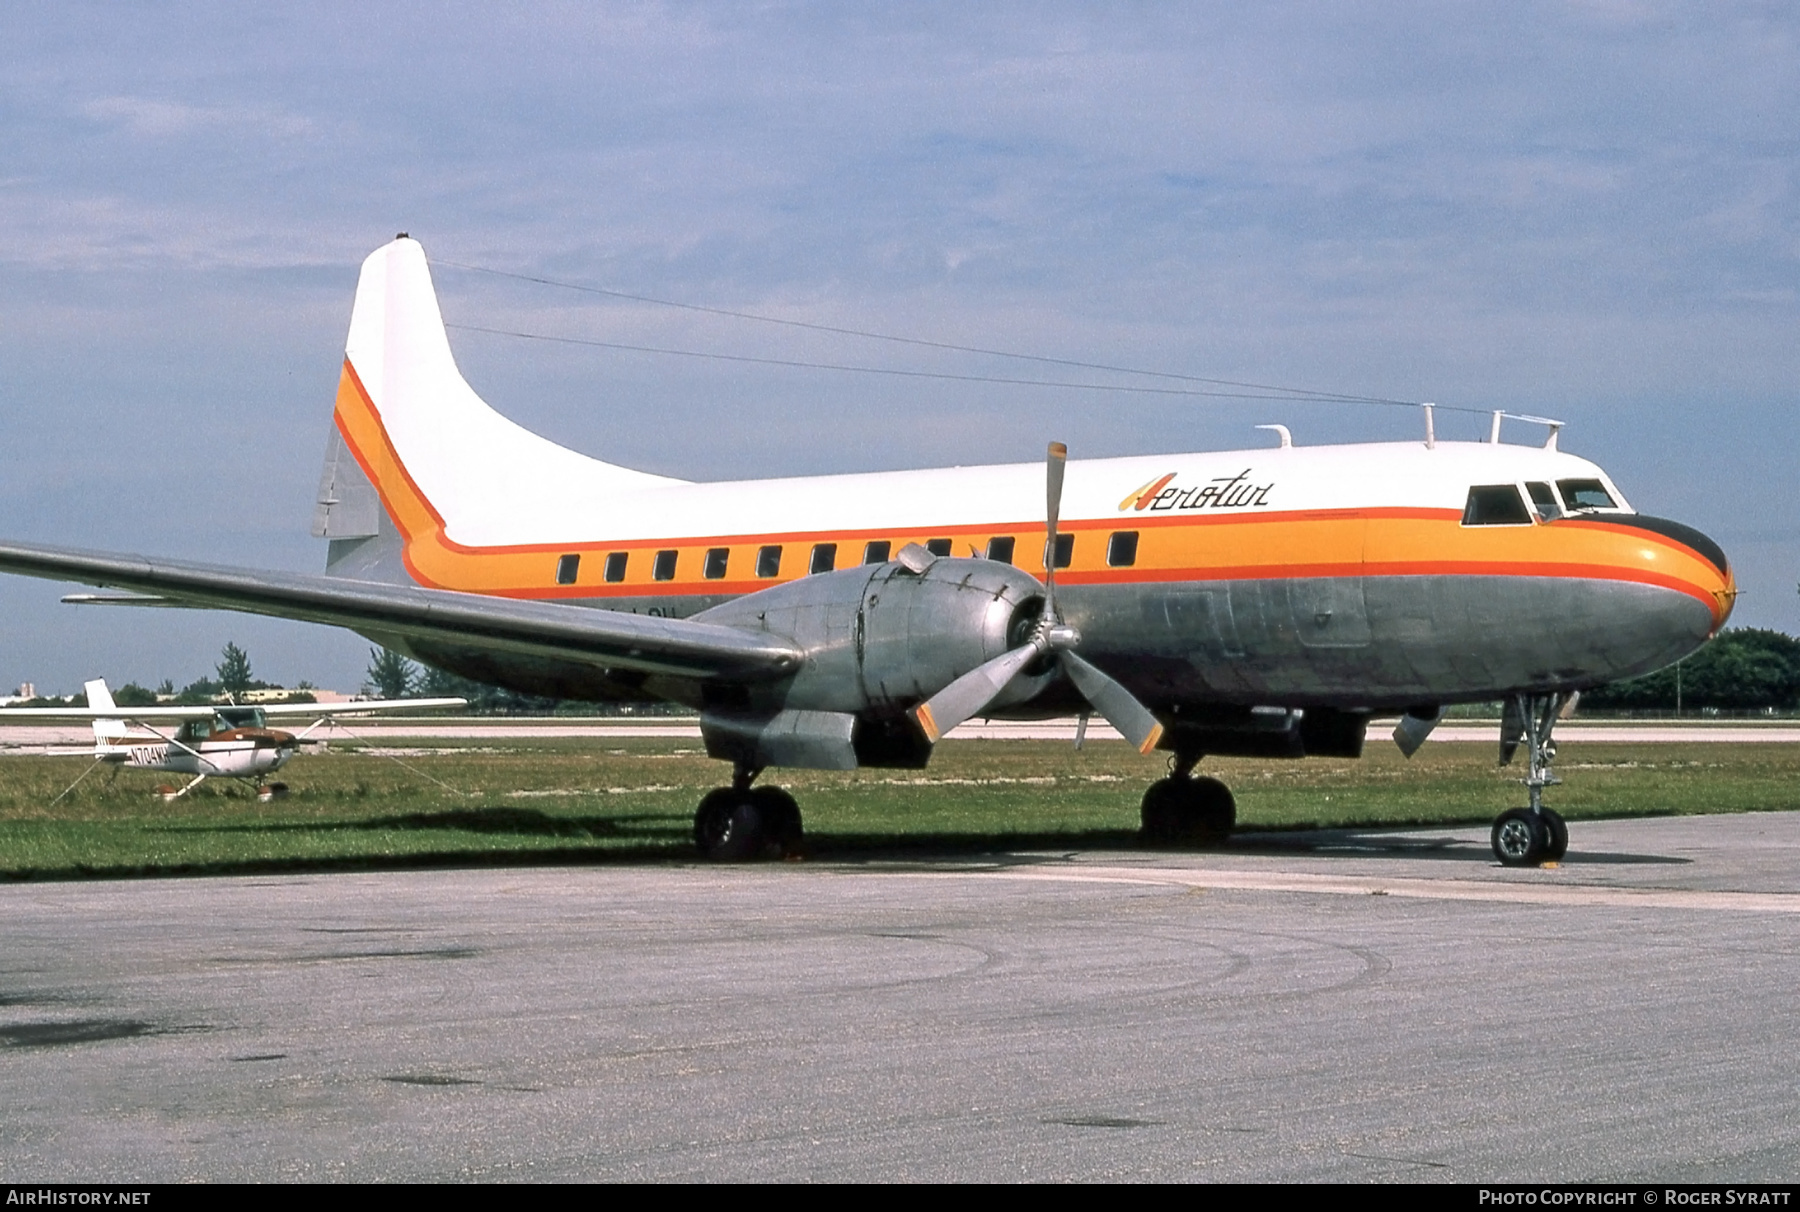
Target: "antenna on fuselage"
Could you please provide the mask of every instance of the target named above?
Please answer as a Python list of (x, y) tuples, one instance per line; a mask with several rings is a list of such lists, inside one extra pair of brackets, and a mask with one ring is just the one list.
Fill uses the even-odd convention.
[(1426, 449), (1435, 449), (1434, 412), (1435, 404), (1427, 402), (1421, 405), (1424, 412), (1426, 433), (1425, 440)]
[(1274, 431), (1279, 437), (1279, 447), (1286, 450), (1294, 445), (1290, 430), (1286, 425), (1272, 423), (1255, 425), (1255, 429)]
[(1556, 452), (1559, 433), (1565, 423), (1561, 420), (1526, 414), (1515, 414), (1499, 410), (1494, 410), (1489, 442), (1493, 444), (1499, 444), (1502, 420), (1507, 418), (1548, 427), (1548, 434), (1543, 449)]

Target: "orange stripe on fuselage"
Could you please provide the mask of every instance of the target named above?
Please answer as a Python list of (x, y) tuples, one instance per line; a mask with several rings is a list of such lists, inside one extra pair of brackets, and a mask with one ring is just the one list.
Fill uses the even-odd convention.
[[(1058, 571), (1065, 584), (1116, 584), (1344, 576), (1496, 576), (1590, 578), (1654, 585), (1690, 595), (1708, 606), (1718, 627), (1729, 614), (1736, 586), (1699, 553), (1664, 535), (1599, 519), (1567, 518), (1545, 525), (1465, 527), (1457, 510), (1406, 507), (1201, 514), (1123, 512), (1118, 518), (1065, 520), (1061, 529), (1077, 536), (1072, 566)], [(374, 486), (404, 540), (406, 567), (425, 586), (516, 598), (623, 598), (739, 595), (807, 575), (812, 544), (836, 543), (839, 568), (860, 563), (865, 542), (887, 540), (895, 551), (908, 542), (950, 538), (954, 555), (983, 549), (988, 537), (1013, 535), (1019, 555), (1034, 562), (1047, 536), (1042, 522), (978, 523), (920, 531), (894, 530), (848, 534), (825, 530), (473, 548), (446, 536), (443, 520), (406, 469), (353, 367), (346, 359), (337, 399), (336, 422), (345, 442)], [(1136, 563), (1127, 569), (1106, 566), (1106, 533), (1127, 530), (1140, 532)], [(759, 547), (785, 545), (780, 577), (752, 578)], [(728, 548), (728, 575), (717, 581), (700, 577), (705, 551)], [(556, 561), (564, 554), (584, 555), (576, 585), (555, 584)], [(659, 582), (651, 577), (653, 553), (678, 551), (676, 578)], [(629, 552), (624, 581), (601, 581), (605, 552)]]

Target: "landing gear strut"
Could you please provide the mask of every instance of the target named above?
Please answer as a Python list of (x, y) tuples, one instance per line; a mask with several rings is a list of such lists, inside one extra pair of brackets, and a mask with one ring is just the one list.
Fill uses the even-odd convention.
[(1551, 735), (1558, 715), (1570, 697), (1566, 693), (1540, 694), (1519, 693), (1508, 697), (1503, 713), (1500, 750), (1501, 764), (1509, 764), (1521, 740), (1527, 745), (1528, 773), (1523, 781), (1528, 790), (1529, 807), (1509, 809), (1496, 819), (1491, 834), (1492, 849), (1500, 862), (1507, 866), (1533, 866), (1561, 860), (1567, 849), (1569, 833), (1561, 815), (1543, 805), (1543, 788), (1562, 783), (1551, 769), (1557, 751)]
[(1225, 784), (1215, 778), (1194, 776), (1192, 772), (1202, 754), (1177, 751), (1170, 763), (1170, 776), (1152, 784), (1143, 797), (1141, 811), (1141, 838), (1146, 844), (1156, 846), (1212, 846), (1223, 842), (1235, 824), (1235, 800)]
[(741, 862), (763, 857), (780, 857), (797, 852), (803, 836), (802, 816), (793, 796), (778, 787), (751, 787), (761, 768), (737, 765), (731, 786), (716, 789), (704, 796), (695, 814), (694, 837), (701, 856), (718, 862)]

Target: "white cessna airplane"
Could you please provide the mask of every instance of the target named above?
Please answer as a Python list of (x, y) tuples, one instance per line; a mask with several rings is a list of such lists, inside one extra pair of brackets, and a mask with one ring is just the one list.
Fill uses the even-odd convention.
[(1635, 513), (1601, 467), (1555, 448), (1501, 444), (1498, 413), (1490, 442), (1385, 443), (1271, 448), (1066, 462), (1056, 444), (1047, 463), (696, 484), (626, 469), (560, 447), (496, 414), (464, 381), (453, 360), (422, 247), (402, 234), (362, 265), (313, 527), (329, 543), (322, 577), (0, 542), (0, 571), (133, 590), (131, 601), (228, 609), (342, 625), (433, 666), (523, 691), (573, 698), (656, 697), (696, 707), (709, 754), (733, 764), (733, 780), (700, 801), (694, 831), (703, 854), (743, 859), (797, 839), (801, 814), (786, 792), (752, 783), (766, 767), (923, 766), (941, 735), (973, 715), (1014, 718), (1097, 711), (1138, 748), (1170, 751), (1172, 772), (1145, 793), (1141, 815), (1149, 841), (1217, 840), (1236, 818), (1230, 791), (1193, 771), (1206, 755), (1359, 756), (1371, 712), (1404, 712), (1396, 739), (1410, 753), (1451, 703), (1503, 699), (1502, 758), (1527, 745), (1530, 804), (1495, 821), (1493, 846), (1502, 863), (1533, 864), (1562, 854), (1568, 833), (1543, 801), (1558, 710), (1579, 690), (1654, 670), (1693, 652), (1725, 623), (1737, 595), (1720, 547), (1690, 526)]
[[(0, 708), (0, 724), (20, 720), (91, 720), (95, 741), (92, 747), (47, 750), (47, 756), (86, 756), (122, 768), (175, 773), (190, 776), (184, 786), (158, 788), (166, 801), (185, 795), (209, 776), (227, 777), (254, 783), (259, 799), (268, 800), (286, 794), (286, 784), (267, 782), (268, 776), (284, 767), (316, 727), (337, 715), (386, 713), (401, 710), (459, 708), (467, 705), (462, 698), (430, 698), (352, 701), (338, 704), (166, 705), (122, 708), (117, 705), (103, 678), (84, 683), (88, 707)], [(310, 719), (314, 722), (297, 734), (269, 727), (270, 721)], [(162, 731), (158, 726), (179, 725), (173, 733)]]

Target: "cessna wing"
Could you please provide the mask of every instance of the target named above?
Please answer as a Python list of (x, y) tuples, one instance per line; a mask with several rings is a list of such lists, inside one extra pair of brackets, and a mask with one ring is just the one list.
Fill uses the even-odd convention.
[[(126, 590), (182, 606), (230, 610), (351, 628), (357, 631), (504, 654), (586, 663), (600, 668), (697, 680), (764, 681), (790, 673), (802, 662), (803, 652), (781, 638), (729, 626), (431, 589), (195, 563), (14, 543), (0, 543), (0, 571)], [(318, 705), (306, 705), (305, 712), (317, 713)]]
[(213, 718), (222, 710), (256, 710), (266, 719), (305, 718), (309, 719), (360, 713), (392, 713), (398, 711), (461, 708), (468, 704), (464, 698), (446, 697), (384, 700), (360, 700), (329, 704), (311, 703), (254, 704), (241, 707), (232, 704), (87, 707), (0, 708), (0, 721), (23, 719), (60, 720), (128, 720), (149, 723), (172, 723)]

